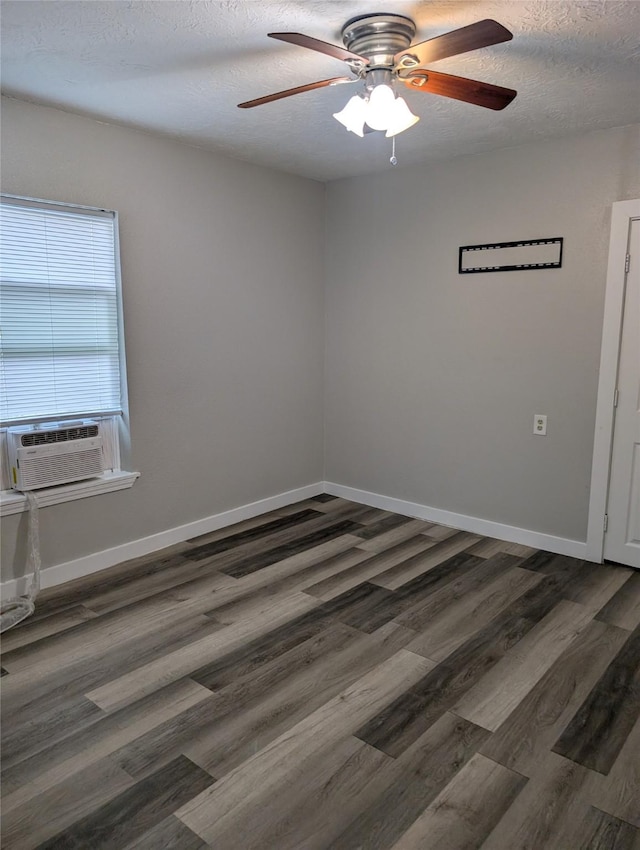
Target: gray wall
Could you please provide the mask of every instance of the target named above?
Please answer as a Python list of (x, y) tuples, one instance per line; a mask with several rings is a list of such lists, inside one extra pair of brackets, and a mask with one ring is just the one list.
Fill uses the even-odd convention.
[[(40, 514), (43, 566), (61, 563), (322, 479), (322, 303), (325, 188), (321, 184), (253, 166), (167, 140), (45, 108), (3, 98), (2, 113), (2, 189), (7, 192), (119, 210), (132, 447), (131, 467), (143, 473), (133, 489), (47, 508)], [(23, 573), (25, 517), (11, 516), (2, 521), (2, 579)]]
[[(325, 412), (325, 479), (334, 482), (442, 509), (577, 540), (585, 540), (592, 455), (611, 203), (640, 195), (640, 128), (636, 126), (463, 158), (433, 167), (415, 167), (329, 184), (327, 198)], [(565, 238), (562, 270), (457, 275), (458, 246), (556, 236)], [(548, 414), (548, 437), (533, 436), (534, 413)]]
[[(134, 489), (48, 508), (41, 515), (44, 567), (67, 561), (323, 479), (323, 411), (326, 480), (455, 512), (579, 540), (585, 540), (611, 203), (640, 195), (640, 127), (622, 128), (456, 160), (430, 168), (413, 167), (329, 184), (323, 185), (238, 162), (162, 138), (3, 98), (2, 169), (3, 191), (117, 209), (120, 215), (132, 444), (130, 467), (143, 472)], [(565, 255), (563, 270), (457, 276), (457, 250), (459, 245), (564, 235)], [(24, 572), (25, 515), (2, 521), (2, 580)], [(533, 413), (549, 415), (548, 437), (532, 436)], [(323, 316), (326, 323), (323, 408)]]

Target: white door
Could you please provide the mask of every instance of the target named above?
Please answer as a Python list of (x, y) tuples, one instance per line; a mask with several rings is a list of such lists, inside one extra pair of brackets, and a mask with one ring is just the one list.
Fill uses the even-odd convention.
[(604, 543), (604, 559), (640, 568), (640, 220), (635, 219), (630, 224), (629, 270), (627, 274), (617, 383), (618, 401), (615, 413), (609, 492), (607, 506), (607, 530)]

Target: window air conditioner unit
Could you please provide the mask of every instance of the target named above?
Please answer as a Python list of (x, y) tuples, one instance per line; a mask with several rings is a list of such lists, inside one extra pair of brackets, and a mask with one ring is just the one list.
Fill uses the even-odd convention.
[(100, 475), (104, 471), (103, 444), (99, 423), (91, 421), (84, 421), (36, 429), (31, 426), (10, 428), (7, 432), (7, 444), (12, 488), (21, 491), (26, 491), (79, 481)]

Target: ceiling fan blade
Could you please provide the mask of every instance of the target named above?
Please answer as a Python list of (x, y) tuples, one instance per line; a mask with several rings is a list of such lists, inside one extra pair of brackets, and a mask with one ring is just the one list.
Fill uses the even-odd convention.
[(320, 52), (338, 59), (363, 66), (368, 64), (368, 59), (344, 48), (337, 45), (331, 44), (300, 33), (268, 33), (269, 37)]
[(252, 100), (238, 104), (238, 108), (249, 108), (257, 106), (294, 95), (321, 88), (342, 83), (351, 82), (356, 82), (358, 81), (348, 77), (337, 77), (318, 81), (268, 95)]
[(475, 23), (411, 46), (405, 50), (395, 55), (394, 60), (401, 67), (414, 67), (419, 64), (425, 64), (513, 39), (513, 34), (500, 24), (490, 18)]
[(425, 69), (417, 69), (400, 78), (406, 86), (415, 91), (423, 91), (463, 101), (494, 110), (504, 109), (518, 95), (515, 90), (466, 78), (435, 72)]

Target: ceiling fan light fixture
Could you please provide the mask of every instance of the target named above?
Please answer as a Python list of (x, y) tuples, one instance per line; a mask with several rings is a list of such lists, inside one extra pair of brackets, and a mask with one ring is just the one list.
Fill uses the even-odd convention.
[(241, 108), (253, 107), (341, 83), (364, 82), (364, 91), (350, 99), (343, 109), (332, 114), (349, 131), (360, 137), (369, 131), (380, 131), (392, 138), (416, 124), (420, 117), (413, 114), (403, 98), (395, 98), (394, 86), (401, 83), (414, 91), (449, 98), (493, 110), (502, 110), (511, 103), (518, 93), (513, 89), (435, 71), (423, 65), (511, 40), (514, 34), (492, 19), (485, 19), (414, 44), (416, 28), (413, 20), (401, 14), (373, 13), (357, 16), (348, 20), (341, 31), (344, 48), (301, 33), (291, 32), (269, 33), (272, 38), (318, 52), (345, 62), (355, 79), (343, 76), (308, 83), (238, 104)]
[(342, 124), (348, 130), (361, 137), (364, 137), (364, 125), (366, 120), (368, 104), (366, 100), (358, 95), (354, 95), (340, 112), (333, 113), (333, 117)]
[(410, 110), (403, 97), (396, 98), (392, 88), (384, 83), (373, 88), (368, 98), (358, 95), (352, 97), (341, 111), (332, 114), (346, 129), (360, 137), (364, 136), (365, 124), (373, 130), (386, 131), (386, 137), (392, 137), (414, 125), (419, 119)]
[(386, 130), (386, 137), (392, 137), (408, 129), (416, 124), (421, 119), (411, 112), (404, 98), (399, 97), (395, 100), (392, 114)]

